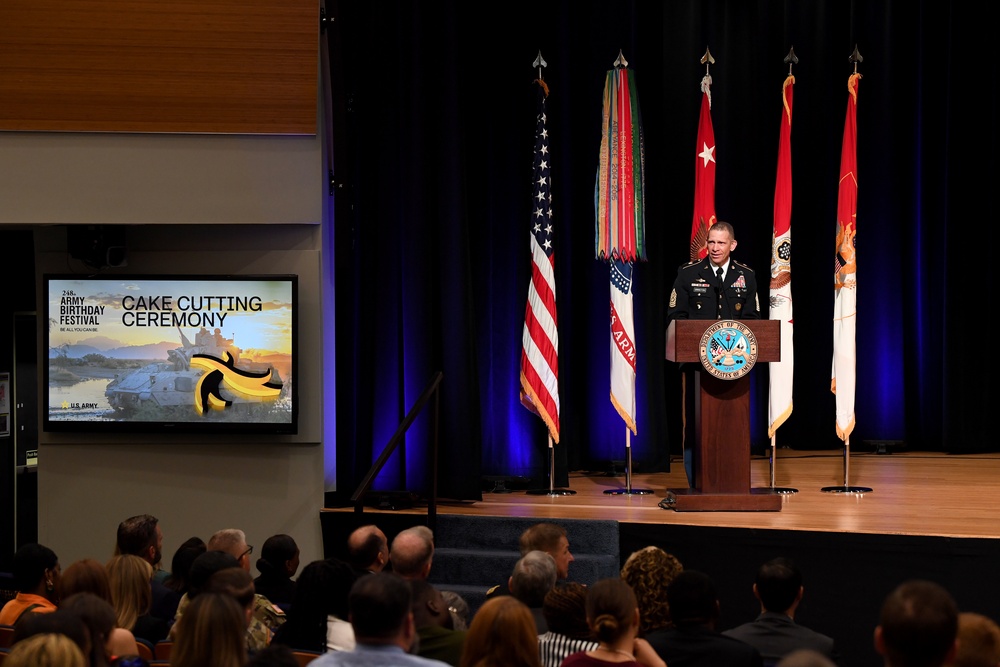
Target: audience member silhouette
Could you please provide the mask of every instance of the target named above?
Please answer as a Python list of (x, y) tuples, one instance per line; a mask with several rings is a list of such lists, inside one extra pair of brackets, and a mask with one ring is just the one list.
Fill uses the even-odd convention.
[(434, 552), (433, 532), (425, 526), (415, 526), (405, 529), (397, 534), (393, 540), (389, 555), (392, 571), (399, 576), (409, 580), (416, 579), (427, 579), (431, 570)]
[(276, 631), (271, 643), (289, 646), (294, 649), (316, 652), (351, 650), (355, 645), (354, 633), (349, 620), (348, 596), (357, 576), (352, 567), (341, 561), (328, 559), (314, 561), (306, 565), (299, 576), (295, 597), (289, 610), (286, 622)]
[[(134, 655), (137, 651), (135, 637), (131, 629), (119, 626), (116, 619), (109, 577), (105, 566), (92, 559), (84, 559), (71, 564), (61, 578), (58, 588), (60, 595), (60, 605), (64, 606), (66, 600), (84, 593), (94, 596), (102, 601), (112, 613), (112, 629), (106, 634), (105, 641), (109, 655)], [(83, 608), (92, 613), (99, 614), (103, 620), (103, 608), (97, 609), (92, 604)]]
[(45, 613), (55, 611), (57, 607), (59, 581), (61, 570), (56, 554), (49, 548), (36, 543), (28, 543), (20, 547), (15, 553), (12, 565), (12, 572), (17, 593), (15, 598), (6, 602), (0, 610), (0, 624), (13, 626), (26, 612)]
[(573, 653), (595, 649), (599, 644), (592, 640), (586, 614), (587, 586), (573, 582), (560, 582), (545, 595), (542, 609), (549, 631), (538, 637), (540, 656), (543, 667), (559, 667), (565, 657)]
[(251, 657), (247, 663), (247, 667), (300, 667), (298, 659), (292, 649), (287, 646), (280, 644), (273, 644), (258, 651)]
[(158, 589), (154, 582), (150, 614), (165, 621), (169, 624), (173, 623), (178, 605), (181, 599), (189, 590), (190, 572), (191, 566), (195, 559), (207, 550), (207, 546), (201, 538), (195, 536), (188, 539), (180, 545), (172, 557), (170, 574), (163, 582), (162, 590), (157, 593)]
[(352, 587), (349, 597), (349, 614), (356, 641), (356, 647), (349, 651), (338, 651), (328, 652), (313, 660), (309, 667), (446, 667), (447, 663), (410, 654), (416, 637), (411, 606), (411, 590), (408, 582), (396, 574), (383, 572), (359, 577)]
[(107, 571), (112, 603), (116, 613), (117, 626), (130, 630), (137, 637), (153, 644), (166, 638), (170, 625), (164, 620), (150, 615), (151, 599), (151, 580), (154, 572), (148, 562), (139, 557), (131, 555), (118, 555), (111, 558), (107, 565)]
[(60, 608), (78, 616), (86, 625), (90, 642), (89, 662), (91, 667), (104, 667), (117, 657), (138, 655), (138, 646), (131, 632), (117, 627), (114, 609), (109, 602), (92, 593), (86, 592), (78, 592), (61, 601)]
[(535, 550), (543, 551), (552, 556), (555, 561), (557, 570), (557, 578), (561, 580), (569, 578), (568, 570), (570, 563), (575, 560), (570, 550), (570, 546), (565, 528), (557, 524), (546, 522), (542, 522), (529, 527), (522, 534), (519, 539), (519, 549), (523, 557), (529, 552)]
[(881, 608), (879, 623), (875, 630), (874, 641), (877, 652), (882, 656), (887, 667), (934, 667), (947, 664), (953, 660), (956, 652), (956, 640), (958, 629), (958, 611), (954, 600), (945, 588), (933, 582), (922, 580), (910, 580), (901, 584), (886, 597)]
[(970, 612), (961, 612), (958, 618), (958, 646), (956, 655), (952, 663), (952, 667), (1000, 667), (1000, 626), (990, 618), (981, 614)]
[(772, 666), (793, 650), (807, 648), (815, 650), (836, 663), (838, 655), (832, 638), (795, 623), (794, 617), (802, 598), (804, 590), (801, 572), (792, 560), (785, 558), (775, 558), (761, 565), (756, 576), (752, 591), (760, 603), (761, 612), (755, 620), (725, 631), (722, 633), (753, 646), (759, 651), (766, 667)]
[(645, 636), (659, 655), (672, 667), (713, 667), (719, 665), (730, 667), (759, 667), (763, 664), (760, 653), (750, 645), (722, 634), (716, 629), (719, 613), (719, 602), (714, 583), (704, 572), (685, 570), (678, 574), (667, 587), (667, 599), (673, 623), (671, 627), (653, 630)]
[(648, 546), (634, 552), (629, 556), (621, 570), (621, 578), (630, 585), (636, 596), (640, 611), (640, 636), (642, 637), (653, 630), (666, 627), (671, 623), (666, 593), (666, 586), (683, 570), (683, 566), (677, 558), (657, 546)]
[(440, 660), (456, 667), (460, 661), (467, 632), (454, 629), (452, 615), (440, 591), (424, 580), (411, 580), (412, 608), (415, 627), (418, 639), (417, 644), (417, 655)]
[(640, 612), (634, 592), (628, 584), (619, 577), (599, 580), (587, 592), (587, 617), (592, 636), (599, 642), (597, 648), (571, 654), (561, 663), (565, 667), (603, 667), (610, 663), (632, 666), (639, 665), (643, 667), (666, 667), (665, 663), (645, 639), (639, 638)]
[(195, 596), (176, 623), (176, 635), (170, 658), (170, 667), (244, 667), (247, 657), (245, 636), (246, 630), (246, 612), (230, 594), (214, 593), (205, 591)]
[(536, 625), (536, 634), (541, 635), (549, 631), (543, 611), (544, 597), (555, 587), (557, 579), (556, 563), (552, 557), (546, 552), (536, 550), (529, 552), (516, 562), (511, 576), (508, 583), (510, 593), (529, 608)]
[(268, 538), (261, 549), (261, 557), (255, 562), (260, 575), (254, 581), (255, 591), (280, 607), (285, 608), (292, 603), (296, 584), (293, 579), (300, 565), (300, 554), (298, 546), (291, 536), (279, 533)]
[[(249, 573), (251, 568), (250, 563), (250, 557), (253, 552), (253, 547), (247, 543), (245, 533), (239, 529), (225, 529), (216, 532), (209, 540), (207, 546), (208, 550), (216, 550), (225, 552), (236, 558), (239, 566)], [(285, 620), (286, 616), (284, 612), (263, 595), (255, 594), (253, 615), (255, 620), (265, 626), (272, 632), (276, 631)]]
[(53, 612), (40, 614), (28, 613), (19, 621), (14, 630), (13, 645), (35, 635), (50, 633), (61, 634), (67, 636), (77, 644), (85, 656), (90, 653), (90, 645), (89, 630), (79, 615), (65, 609), (58, 609)]
[(474, 615), (467, 634), (459, 667), (540, 667), (537, 630), (530, 611), (526, 605), (512, 596), (499, 596), (485, 602)]
[(87, 667), (86, 657), (78, 645), (71, 639), (65, 635), (53, 633), (44, 633), (32, 636), (16, 644), (4, 658), (3, 663), (6, 667)]
[(354, 530), (347, 539), (348, 563), (360, 573), (372, 573), (382, 571), (389, 563), (389, 544), (383, 531), (374, 525), (365, 525)]
[(776, 667), (836, 667), (836, 663), (821, 653), (811, 649), (796, 649), (786, 655), (776, 663)]

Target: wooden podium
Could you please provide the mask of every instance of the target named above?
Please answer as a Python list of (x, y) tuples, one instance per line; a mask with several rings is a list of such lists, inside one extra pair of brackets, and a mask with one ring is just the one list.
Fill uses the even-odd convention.
[[(667, 489), (667, 505), (678, 511), (781, 511), (782, 497), (764, 488), (760, 493), (751, 491), (750, 460), (749, 376), (745, 374), (736, 379), (719, 379), (702, 368), (699, 353), (702, 338), (708, 328), (719, 323), (719, 320), (674, 320), (667, 328), (666, 357), (670, 361), (695, 364), (695, 438), (693, 461), (695, 489)], [(758, 355), (755, 364), (780, 360), (780, 321), (763, 319), (759, 320), (740, 320), (740, 324), (750, 329), (756, 339)]]

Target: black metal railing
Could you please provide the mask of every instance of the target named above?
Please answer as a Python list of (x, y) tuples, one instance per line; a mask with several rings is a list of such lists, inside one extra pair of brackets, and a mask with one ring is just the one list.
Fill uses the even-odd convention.
[(443, 376), (443, 372), (438, 371), (400, 424), (398, 428), (351, 497), (356, 513), (361, 514), (364, 510), (364, 497), (389, 457), (395, 452), (410, 426), (433, 395), (434, 403), (431, 448), (431, 486), (428, 502), (428, 526), (433, 531), (436, 527), (438, 471), (440, 393), (439, 389)]

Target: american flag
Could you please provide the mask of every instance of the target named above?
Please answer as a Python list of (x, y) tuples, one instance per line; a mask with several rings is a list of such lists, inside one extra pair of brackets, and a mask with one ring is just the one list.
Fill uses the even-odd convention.
[(532, 265), (523, 332), (520, 380), (522, 404), (540, 416), (545, 423), (554, 443), (559, 442), (558, 337), (556, 307), (556, 289), (554, 273), (554, 255), (549, 142), (546, 111), (547, 85), (539, 78), (538, 83), (538, 110), (535, 140), (530, 245)]

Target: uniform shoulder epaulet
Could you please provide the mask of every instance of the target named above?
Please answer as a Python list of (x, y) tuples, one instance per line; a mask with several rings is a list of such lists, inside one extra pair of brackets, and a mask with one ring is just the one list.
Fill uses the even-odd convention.
[(695, 260), (693, 260), (683, 264), (681, 268), (685, 268), (700, 264), (703, 260), (699, 259)]
[(749, 266), (741, 262), (734, 260), (732, 260), (733, 264), (740, 267), (741, 268), (747, 270), (752, 270)]

